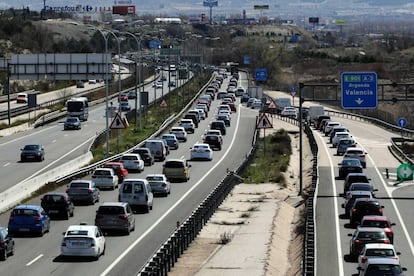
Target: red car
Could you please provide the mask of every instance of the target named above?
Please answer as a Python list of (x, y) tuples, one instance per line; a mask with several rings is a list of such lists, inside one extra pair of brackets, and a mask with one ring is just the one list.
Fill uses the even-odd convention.
[(117, 176), (118, 176), (119, 182), (120, 183), (125, 179), (128, 174), (128, 171), (126, 170), (121, 162), (108, 162), (103, 165), (103, 168), (112, 168)]
[(128, 101), (128, 94), (120, 94), (119, 99), (119, 101)]
[(385, 216), (371, 215), (367, 215), (362, 218), (360, 226), (365, 227), (374, 227), (383, 228), (385, 232), (391, 243), (393, 243), (394, 236), (394, 232), (393, 231), (392, 226), (395, 226), (395, 223), (391, 223), (390, 219), (389, 218)]

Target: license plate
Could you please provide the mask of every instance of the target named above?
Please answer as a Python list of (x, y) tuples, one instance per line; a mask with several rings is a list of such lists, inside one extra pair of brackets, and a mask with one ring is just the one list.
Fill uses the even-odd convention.
[(28, 232), (31, 230), (27, 228), (20, 228), (19, 231), (22, 232)]
[(49, 210), (50, 215), (51, 214), (55, 214), (59, 212), (58, 210)]

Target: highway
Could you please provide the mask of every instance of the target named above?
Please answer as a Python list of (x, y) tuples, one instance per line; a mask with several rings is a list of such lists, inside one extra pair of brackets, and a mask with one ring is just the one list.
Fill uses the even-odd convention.
[[(414, 197), (414, 186), (409, 182), (394, 186), (396, 169), (400, 164), (389, 151), (387, 147), (390, 143), (390, 138), (399, 135), (387, 131), (376, 126), (345, 118), (333, 117), (333, 120), (338, 121), (349, 128), (359, 145), (367, 151), (367, 167), (364, 171), (378, 190), (376, 194), (380, 202), (384, 207), (384, 214), (397, 224), (393, 228), (395, 235), (394, 245), (397, 251), (401, 252), (400, 258), (402, 265), (408, 269), (406, 275), (414, 275), (414, 265), (413, 261), (414, 253), (413, 241), (414, 225), (412, 218), (412, 201)], [(339, 196), (343, 188), (343, 180), (335, 179), (338, 174), (338, 164), (343, 156), (333, 156), (336, 151), (329, 143), (329, 139), (320, 132), (314, 131), (319, 149), (319, 185), (317, 195), (316, 219), (317, 223), (317, 275), (350, 275), (357, 274), (357, 262), (349, 257), (349, 233), (353, 233), (354, 229), (349, 226), (349, 220), (343, 217), (344, 209), (340, 207), (344, 200)], [(390, 173), (390, 179), (385, 178), (386, 168)]]
[[(15, 237), (16, 245), (15, 255), (2, 264), (1, 271), (7, 271), (9, 275), (135, 275), (156, 250), (169, 236), (175, 229), (177, 222), (182, 222), (192, 211), (211, 191), (215, 185), (221, 181), (228, 169), (233, 170), (238, 167), (250, 149), (258, 111), (239, 107), (239, 111), (232, 114), (232, 124), (224, 138), (224, 146), (222, 151), (215, 151), (212, 162), (204, 161), (191, 162), (191, 179), (185, 183), (173, 183), (171, 195), (166, 198), (155, 198), (153, 210), (148, 214), (136, 214), (136, 230), (129, 236), (108, 236), (106, 254), (96, 261), (73, 259), (63, 259), (59, 256), (62, 234), (70, 224), (77, 224), (81, 222), (94, 223), (95, 210), (98, 206), (76, 206), (74, 217), (68, 221), (62, 220), (52, 220), (51, 232), (42, 237)], [(169, 158), (189, 157), (189, 149), (196, 142), (201, 141), (202, 135), (209, 127), (209, 123), (213, 118), (218, 101), (216, 100), (210, 112), (209, 117), (200, 124), (195, 134), (190, 134), (187, 143), (180, 143), (180, 148), (171, 152)], [(150, 167), (146, 167), (144, 173), (130, 174), (129, 178), (137, 177), (141, 178), (150, 173), (161, 172), (161, 161)], [(113, 191), (101, 191), (101, 201), (117, 201), (117, 190)], [(0, 215), (0, 225), (7, 225), (8, 213)], [(44, 128), (48, 129), (62, 131), (62, 126), (58, 123)], [(35, 198), (28, 203), (40, 204), (39, 198)], [(62, 139), (53, 138), (56, 144), (65, 143)], [(96, 111), (99, 117), (104, 113)], [(38, 133), (39, 137), (48, 136)], [(65, 191), (65, 186), (58, 190)], [(87, 129), (83, 128), (78, 135)]]

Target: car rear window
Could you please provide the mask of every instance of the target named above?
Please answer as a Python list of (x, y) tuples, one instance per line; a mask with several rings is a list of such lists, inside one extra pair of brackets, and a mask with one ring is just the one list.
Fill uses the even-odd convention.
[(13, 215), (16, 216), (36, 216), (38, 214), (37, 210), (29, 209), (17, 209), (13, 210)]
[(44, 201), (55, 202), (63, 202), (64, 200), (64, 196), (60, 195), (45, 195), (43, 198)]
[(120, 158), (123, 160), (137, 160), (137, 157), (135, 156), (130, 155), (126, 156), (125, 155)]
[(183, 168), (184, 166), (183, 162), (172, 161), (168, 161), (165, 163), (165, 167), (170, 168)]
[(67, 236), (78, 235), (86, 236), (88, 235), (88, 231), (86, 230), (70, 230), (69, 231), (68, 230), (66, 234)]
[(124, 214), (125, 212), (123, 207), (119, 206), (100, 206), (97, 212), (99, 214), (115, 215)]
[(359, 239), (373, 240), (384, 239), (385, 237), (385, 236), (384, 232), (377, 232), (369, 231), (371, 232), (366, 231), (368, 232), (360, 232), (358, 236)]
[(366, 256), (376, 256), (381, 257), (394, 256), (394, 251), (391, 249), (367, 249), (365, 253)]
[(361, 226), (368, 227), (375, 227), (384, 228), (389, 227), (389, 225), (387, 221), (368, 220), (363, 220), (363, 223), (362, 221)]
[(162, 176), (148, 176), (145, 178), (149, 181), (160, 181), (164, 180)]
[(104, 170), (97, 170), (94, 172), (94, 176), (95, 175), (105, 176), (110, 175), (110, 171)]
[(89, 183), (75, 182), (76, 183), (71, 183), (70, 186), (70, 188), (89, 188)]

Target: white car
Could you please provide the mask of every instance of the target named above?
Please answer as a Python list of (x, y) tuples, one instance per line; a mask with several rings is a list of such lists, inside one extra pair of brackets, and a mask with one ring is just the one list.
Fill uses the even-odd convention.
[(197, 143), (193, 145), (193, 146), (190, 150), (190, 159), (193, 160), (207, 160), (211, 161), (213, 157), (213, 151), (210, 147), (209, 144), (201, 143)]
[(163, 82), (159, 80), (160, 81), (157, 81), (153, 83), (153, 87), (158, 88), (162, 88), (163, 86)]
[(339, 143), (340, 139), (351, 138), (352, 138), (352, 135), (348, 132), (336, 132), (333, 138), (332, 139), (332, 145), (333, 147), (337, 147), (338, 143)]
[(392, 244), (378, 243), (369, 243), (364, 245), (364, 247), (358, 257), (358, 268), (365, 270), (366, 268), (367, 260), (373, 258), (391, 258), (396, 260), (400, 260), (399, 259), (398, 255), (400, 255), (400, 253), (396, 251), (393, 245)]
[(180, 141), (185, 142), (187, 141), (187, 133), (184, 127), (172, 127), (170, 130), (170, 134), (175, 134), (176, 138)]
[(205, 120), (206, 118), (206, 114), (204, 110), (202, 109), (197, 108), (196, 110), (198, 111), (200, 116), (201, 120)]
[(195, 131), (196, 126), (195, 125), (191, 119), (181, 119), (179, 123), (179, 126), (183, 127), (187, 133), (194, 133)]
[(334, 126), (340, 126), (341, 124), (341, 123), (333, 121), (329, 121), (331, 122), (328, 122), (324, 129), (324, 132), (325, 136), (329, 136), (329, 134)]
[(366, 153), (363, 149), (356, 147), (349, 147), (351, 148), (347, 148), (344, 154), (344, 158), (354, 158), (359, 159), (361, 164), (363, 168), (366, 168), (366, 159), (367, 151)]
[(119, 181), (118, 176), (117, 176), (112, 168), (97, 168), (92, 175), (92, 180), (95, 184), (96, 187), (101, 188), (109, 188), (113, 190), (118, 187)]
[(290, 106), (286, 107), (285, 106), (281, 112), (281, 116), (288, 117), (296, 118), (297, 117), (297, 113), (295, 108)]
[(98, 226), (92, 225), (85, 225), (82, 224), (78, 225), (73, 225), (69, 226), (64, 235), (61, 245), (61, 256), (79, 256), (92, 257), (96, 259), (100, 259), (98, 258), (105, 253), (105, 238)]
[(139, 154), (128, 153), (123, 155), (122, 155), (120, 159), (120, 162), (122, 162), (125, 169), (129, 170), (128, 171), (132, 170), (136, 171), (141, 172), (144, 170), (144, 162), (141, 158)]

